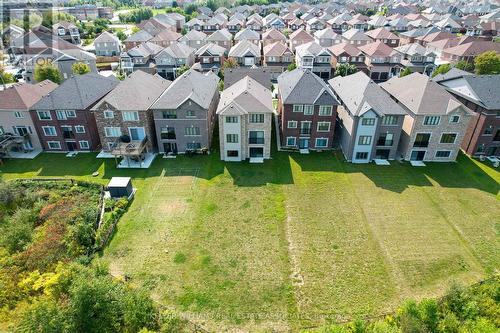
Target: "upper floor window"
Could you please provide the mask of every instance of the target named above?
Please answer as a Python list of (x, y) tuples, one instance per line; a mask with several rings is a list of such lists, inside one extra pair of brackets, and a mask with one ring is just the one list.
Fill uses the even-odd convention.
[(375, 125), (375, 118), (362, 118), (362, 125), (365, 126), (371, 126)]
[(317, 125), (317, 131), (320, 132), (326, 132), (330, 131), (330, 127), (331, 123), (329, 122), (318, 122)]
[(200, 135), (200, 128), (198, 127), (193, 126), (189, 127), (185, 127), (185, 135), (188, 136), (196, 136)]
[(163, 111), (162, 114), (163, 119), (175, 119), (177, 118), (177, 114), (175, 110), (172, 110), (168, 111)]
[(250, 123), (264, 123), (264, 114), (250, 114), (250, 120), (249, 118)]
[(139, 116), (138, 111), (123, 111), (122, 113), (123, 121), (139, 121)]
[(425, 116), (423, 124), (425, 125), (434, 126), (439, 124), (440, 120), (440, 116)]
[(81, 125), (76, 125), (75, 128), (75, 132), (78, 133), (85, 133), (85, 127)]
[(457, 135), (458, 134), (452, 133), (443, 133), (440, 140), (440, 143), (451, 144), (455, 143), (455, 142)]
[(196, 112), (192, 110), (188, 110), (186, 113), (186, 116), (189, 117), (196, 117)]
[(238, 123), (238, 117), (236, 116), (226, 116), (225, 118), (225, 122), (228, 123)]
[(360, 136), (358, 142), (359, 145), (370, 145), (371, 143), (372, 137), (370, 136)]
[(453, 115), (455, 116), (451, 116), (450, 121), (450, 123), (459, 123), (460, 117), (459, 115)]
[(296, 104), (294, 105), (293, 106), (293, 112), (303, 112), (304, 106), (305, 105)]
[(314, 105), (304, 105), (304, 115), (313, 115), (314, 113)]
[(106, 110), (105, 112), (104, 110), (104, 118), (106, 119), (110, 119), (114, 118), (114, 112), (110, 110)]
[(116, 137), (120, 137), (121, 135), (121, 129), (118, 127), (104, 127), (105, 135), (107, 137), (112, 137), (110, 138)]
[(319, 108), (319, 116), (331, 116), (332, 114), (332, 106), (328, 105), (320, 105)]
[(382, 122), (383, 125), (397, 125), (398, 121), (398, 120), (397, 116), (392, 116), (391, 115), (383, 117)]
[(24, 118), (24, 113), (21, 111), (15, 111), (14, 114), (15, 118), (20, 119)]
[(37, 111), (38, 117), (41, 120), (49, 120), (53, 119), (51, 117), (50, 111)]

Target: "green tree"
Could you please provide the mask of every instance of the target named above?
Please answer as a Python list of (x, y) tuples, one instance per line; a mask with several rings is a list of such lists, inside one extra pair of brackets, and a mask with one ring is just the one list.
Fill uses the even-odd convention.
[(354, 64), (344, 63), (340, 63), (342, 64), (338, 64), (335, 71), (335, 75), (338, 76), (338, 75), (343, 76), (347, 76), (353, 74), (357, 72), (357, 68)]
[(297, 68), (296, 64), (297, 63), (293, 62), (291, 63), (287, 66), (287, 70), (290, 71), (292, 71)]
[(188, 71), (191, 68), (187, 65), (183, 65), (179, 68), (178, 68), (177, 72), (177, 76), (179, 76)]
[(400, 72), (399, 77), (403, 77), (411, 74), (412, 72), (410, 68), (406, 67), (403, 71)]
[(439, 74), (444, 74), (448, 72), (451, 68), (451, 65), (449, 64), (441, 64), (436, 68), (432, 74), (432, 77), (434, 77), (438, 75)]
[(12, 83), (16, 81), (13, 75), (9, 73), (5, 72), (5, 71), (2, 65), (0, 63), (0, 84), (3, 84)]
[(23, 314), (17, 328), (16, 332), (23, 333), (39, 332), (40, 333), (62, 333), (71, 331), (71, 324), (68, 317), (67, 309), (61, 307), (54, 301), (45, 297), (34, 301)]
[(52, 64), (47, 62), (48, 63), (42, 64), (37, 64), (35, 67), (34, 77), (37, 82), (39, 82), (43, 81), (47, 79), (53, 82), (58, 84), (62, 82), (63, 78), (61, 73), (58, 68), (53, 65)]
[(500, 54), (494, 51), (487, 51), (477, 56), (474, 61), (476, 74), (480, 75), (485, 74), (500, 74)]
[(430, 332), (435, 332), (439, 321), (439, 309), (436, 300), (432, 299), (424, 299), (419, 303), (418, 308), (419, 316), (422, 321)]
[(222, 65), (222, 69), (225, 70), (225, 69), (236, 68), (240, 66), (234, 58), (228, 58), (226, 59), (225, 59)]
[(454, 67), (465, 71), (472, 72), (474, 71), (474, 63), (468, 62), (462, 60), (458, 62), (457, 62)]
[(77, 62), (72, 65), (72, 71), (75, 75), (76, 74), (82, 75), (90, 72), (91, 70), (89, 65), (81, 62)]
[(117, 36), (119, 40), (123, 42), (125, 39), (126, 41), (127, 36), (124, 32), (120, 30), (120, 31), (117, 32), (116, 36)]
[(138, 292), (134, 291), (129, 293), (125, 299), (124, 306), (124, 320), (126, 332), (134, 333), (138, 331), (142, 328), (146, 328), (152, 330), (157, 329), (159, 320), (158, 311), (150, 297), (144, 292)]

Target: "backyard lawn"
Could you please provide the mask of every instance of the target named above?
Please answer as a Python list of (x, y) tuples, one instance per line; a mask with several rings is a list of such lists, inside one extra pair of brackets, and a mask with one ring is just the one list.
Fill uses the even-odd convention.
[[(234, 330), (249, 331), (268, 330), (287, 331), (363, 316), (379, 315), (390, 311), (407, 298), (433, 297), (442, 294), (452, 280), (471, 283), (499, 270), (500, 230), (500, 173), (489, 165), (460, 155), (458, 164), (430, 164), (426, 167), (414, 168), (407, 163), (392, 162), (391, 167), (345, 164), (340, 154), (324, 153), (301, 154), (275, 152), (272, 159), (263, 164), (225, 163), (218, 160), (218, 155), (156, 159), (151, 168), (144, 170), (116, 170), (113, 160), (97, 160), (94, 154), (80, 154), (74, 158), (53, 154), (42, 154), (33, 161), (10, 160), (0, 167), (0, 176), (5, 179), (24, 177), (69, 177), (94, 181), (104, 184), (113, 176), (131, 176), (138, 191), (133, 203), (118, 225), (110, 244), (98, 260), (107, 262), (113, 275), (129, 277), (131, 282), (148, 288), (156, 300), (210, 331)], [(93, 171), (99, 171), (99, 176), (91, 177)]]

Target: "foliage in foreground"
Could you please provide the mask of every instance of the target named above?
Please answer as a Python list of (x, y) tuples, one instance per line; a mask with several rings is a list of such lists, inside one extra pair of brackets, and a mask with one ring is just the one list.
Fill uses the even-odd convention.
[(61, 73), (57, 67), (50, 63), (45, 63), (47, 64), (38, 64), (35, 66), (34, 77), (37, 82), (39, 82), (43, 81), (47, 79), (55, 83), (59, 84), (63, 81), (63, 77)]
[(413, 300), (407, 301), (397, 310), (395, 314), (373, 322), (369, 322), (359, 319), (345, 325), (334, 325), (318, 330), (303, 332), (342, 333), (494, 333), (500, 331), (500, 276), (495, 276), (482, 283), (466, 288), (454, 283), (442, 299), (437, 300), (433, 299), (425, 299), (418, 303)]

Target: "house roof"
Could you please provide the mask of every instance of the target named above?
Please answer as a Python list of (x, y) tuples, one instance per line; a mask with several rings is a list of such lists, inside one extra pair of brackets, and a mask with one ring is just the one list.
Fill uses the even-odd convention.
[(314, 35), (316, 38), (327, 39), (334, 39), (341, 38), (339, 34), (335, 33), (333, 29), (331, 28), (324, 28), (326, 29), (319, 30), (314, 33)]
[(484, 52), (489, 51), (495, 51), (500, 54), (500, 44), (495, 42), (487, 41), (473, 41), (467, 43), (461, 44), (444, 49), (443, 50), (444, 53), (460, 56), (476, 56)]
[(99, 36), (95, 38), (94, 43), (97, 42), (120, 42), (120, 40), (114, 35), (106, 31), (103, 31)]
[(402, 54), (411, 55), (409, 56), (417, 55), (421, 55), (423, 56), (428, 54), (432, 52), (428, 52), (426, 48), (421, 45), (417, 43), (409, 43), (411, 44), (407, 44), (394, 48), (394, 49)]
[(448, 32), (440, 31), (436, 32), (435, 32), (422, 36), (416, 38), (417, 40), (421, 40), (425, 42), (431, 42), (444, 39), (454, 38), (455, 36), (452, 34)]
[(217, 56), (222, 56), (226, 52), (225, 48), (211, 42), (204, 45), (197, 50), (195, 51), (195, 55), (199, 56), (204, 54), (208, 52), (209, 54)]
[(394, 97), (413, 113), (417, 115), (445, 115), (463, 105), (437, 83), (430, 80), (426, 75), (418, 73), (413, 73), (403, 77), (394, 77), (387, 81), (380, 84), (381, 87)]
[(23, 84), (16, 84), (4, 90), (0, 90), (0, 110), (28, 110), (45, 95), (57, 88), (59, 86), (49, 80), (45, 80), (36, 84), (21, 83)]
[(217, 114), (230, 115), (239, 115), (253, 113), (272, 113), (273, 111), (271, 91), (267, 88), (248, 76), (246, 76), (238, 81), (222, 92), (217, 110)]
[(297, 68), (292, 71), (287, 71), (281, 74), (278, 78), (279, 93), (284, 104), (293, 104), (297, 103), (304, 104), (314, 104), (321, 98), (327, 97), (331, 104), (338, 104), (338, 102), (334, 96), (330, 86), (327, 84), (319, 77), (307, 69)]
[(260, 57), (260, 50), (259, 46), (256, 45), (248, 40), (242, 40), (238, 42), (238, 43), (231, 47), (231, 48), (228, 55), (232, 57), (242, 57), (250, 53), (251, 54), (256, 57)]
[(339, 76), (329, 80), (328, 82), (335, 92), (353, 115), (360, 116), (369, 111), (372, 110), (380, 116), (387, 115), (405, 115), (406, 113), (404, 109), (391, 99), (390, 95), (377, 84), (373, 81), (363, 72), (357, 72), (357, 73), (344, 77)]
[(328, 49), (333, 55), (338, 56), (341, 54), (345, 53), (349, 55), (350, 56), (356, 56), (361, 54), (362, 53), (358, 48), (351, 44), (346, 42), (336, 44), (328, 48)]
[(468, 72), (454, 67), (447, 72), (443, 74), (439, 74), (432, 78), (432, 80), (436, 82), (445, 81), (457, 78), (459, 78), (465, 75), (470, 75), (472, 74)]
[(148, 32), (144, 30), (141, 30), (129, 36), (125, 41), (126, 42), (144, 42), (149, 40), (154, 37)]
[(302, 44), (296, 47), (296, 54), (300, 56), (311, 55), (311, 56), (326, 55), (330, 55), (330, 53), (327, 48), (320, 46), (319, 44), (314, 41), (303, 44)]
[(206, 38), (207, 41), (231, 41), (232, 37), (232, 35), (228, 30), (224, 28), (224, 29), (217, 30)]
[(179, 42), (173, 42), (173, 43), (158, 53), (155, 57), (159, 57), (163, 55), (164, 54), (168, 54), (170, 57), (178, 59), (185, 59), (189, 57), (190, 55), (194, 54), (195, 49), (191, 48), (191, 47)]
[(152, 75), (140, 70), (139, 71), (135, 71), (124, 80), (119, 83), (114, 89), (94, 106), (91, 110), (96, 110), (104, 103), (106, 103), (118, 110), (125, 111), (144, 111), (148, 109), (171, 83), (171, 81), (166, 80), (157, 75)]
[(200, 40), (205, 40), (207, 37), (207, 35), (203, 32), (196, 30), (190, 30), (190, 31), (180, 38), (179, 37), (179, 41), (183, 41)]
[(224, 70), (224, 88), (226, 89), (243, 78), (248, 76), (256, 81), (265, 87), (271, 87), (271, 73), (268, 68), (264, 67), (251, 68), (239, 67), (237, 68), (230, 68)]
[(188, 100), (190, 100), (197, 104), (204, 109), (208, 109), (214, 95), (218, 90), (218, 84), (219, 78), (211, 72), (204, 74), (191, 69), (177, 77), (161, 95), (158, 99), (151, 107), (153, 109), (175, 109), (177, 108)]
[(177, 41), (182, 35), (178, 33), (171, 30), (163, 30), (151, 39), (150, 41), (154, 42), (157, 41)]
[(291, 54), (293, 54), (292, 53), (288, 46), (281, 41), (277, 41), (275, 42), (264, 46), (263, 51), (264, 56), (281, 56), (285, 53), (287, 52)]
[(354, 29), (351, 29), (342, 34), (342, 37), (348, 40), (359, 40), (369, 41), (373, 40), (364, 33), (363, 32), (353, 28)]
[(366, 32), (366, 35), (372, 38), (373, 39), (399, 39), (399, 37), (397, 36), (388, 29), (380, 27), (381, 28), (379, 28)]
[(313, 36), (312, 36), (308, 33), (302, 28), (298, 29), (289, 35), (289, 39), (292, 40), (297, 40), (312, 41), (314, 40)]
[(238, 41), (245, 40), (260, 40), (260, 34), (255, 31), (248, 28), (246, 28), (241, 30), (235, 34), (234, 40)]
[(154, 56), (163, 50), (164, 48), (154, 43), (150, 42), (145, 42), (127, 51), (128, 55), (136, 57), (141, 57)]
[(381, 41), (379, 40), (359, 47), (359, 51), (360, 50), (364, 53), (370, 56), (382, 56), (387, 57), (391, 55), (394, 51), (394, 49), (390, 47)]
[(278, 30), (274, 28), (273, 28), (266, 30), (262, 35), (262, 40), (275, 40), (286, 41), (287, 39), (285, 35)]
[(54, 90), (45, 96), (38, 102), (32, 106), (32, 109), (52, 110), (57, 109), (84, 110), (91, 106), (100, 99), (117, 86), (119, 82), (114, 76), (110, 77), (105, 77), (95, 73), (88, 73), (83, 75), (76, 75), (66, 80)]

